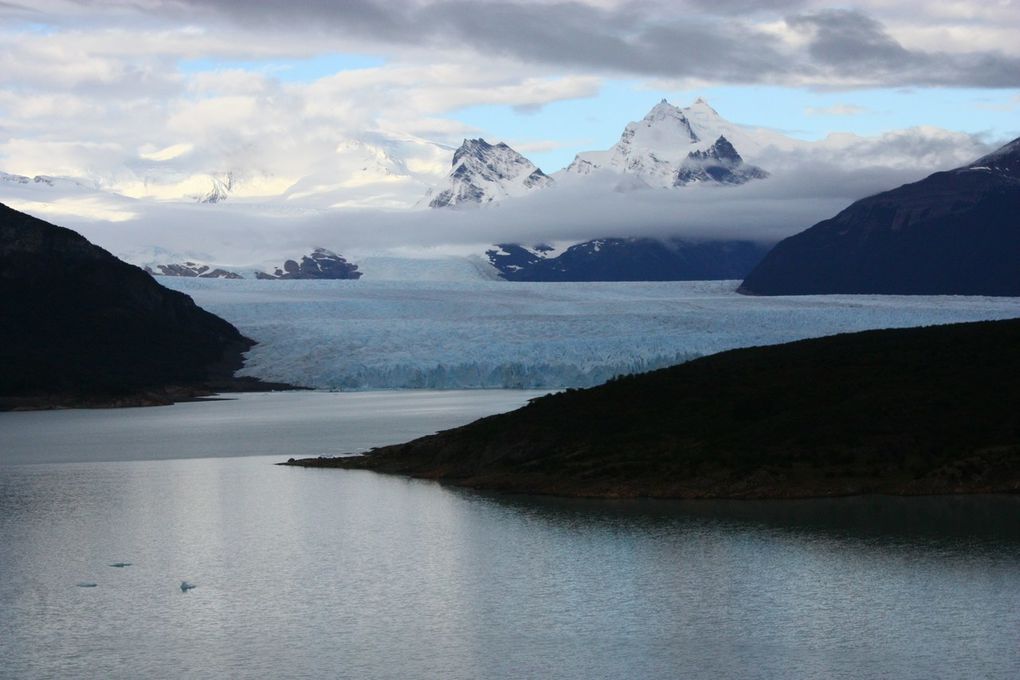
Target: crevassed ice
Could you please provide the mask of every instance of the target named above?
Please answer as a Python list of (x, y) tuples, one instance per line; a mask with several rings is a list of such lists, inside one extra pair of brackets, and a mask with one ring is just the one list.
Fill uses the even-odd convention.
[(593, 283), (521, 283), (478, 281), (237, 281), (193, 279), (162, 279), (163, 284), (190, 294), (198, 304), (230, 321), (257, 342), (240, 374), (326, 389), (434, 388), (553, 388), (594, 386), (616, 375), (649, 370), (736, 347), (769, 344), (863, 329), (911, 326), (1014, 317), (1020, 313), (1016, 298), (889, 296), (847, 296), (752, 297), (735, 294), (736, 282)]

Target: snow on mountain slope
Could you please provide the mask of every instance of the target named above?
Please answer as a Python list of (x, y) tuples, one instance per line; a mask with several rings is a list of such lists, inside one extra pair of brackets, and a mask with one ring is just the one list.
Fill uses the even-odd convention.
[(422, 201), (431, 208), (455, 207), (474, 204), (478, 205), (496, 202), (506, 198), (520, 196), (552, 185), (554, 181), (527, 159), (504, 143), (493, 145), (480, 138), (476, 139), (465, 139), (453, 156), (452, 167), (448, 177), (448, 187), (442, 190), (430, 189)]
[(809, 296), (786, 298), (745, 297), (733, 292), (737, 282), (604, 283), (544, 283), (392, 281), (371, 280), (368, 260), (361, 281), (225, 281), (191, 278), (162, 279), (163, 284), (191, 295), (199, 305), (235, 324), (243, 334), (258, 341), (242, 373), (270, 380), (333, 389), (422, 388), (552, 388), (595, 385), (617, 374), (648, 370), (735, 347), (768, 344), (847, 331), (1015, 317), (1015, 300), (959, 297), (887, 296)]
[[(693, 173), (694, 166), (705, 166), (708, 159), (731, 169), (743, 159), (734, 147), (757, 157), (769, 145), (790, 146), (790, 141), (781, 135), (764, 131), (750, 131), (725, 120), (700, 97), (689, 107), (682, 109), (671, 104), (665, 99), (654, 106), (642, 120), (629, 123), (616, 144), (610, 150), (583, 152), (562, 172), (566, 175), (589, 175), (595, 172), (608, 171), (637, 178), (639, 187), (643, 185), (664, 188), (682, 186), (695, 181), (735, 184), (768, 176), (759, 169), (743, 174), (728, 172), (723, 180), (711, 172)], [(618, 188), (626, 191), (628, 183), (621, 183)], [(677, 176), (686, 168), (690, 171), (682, 177)]]

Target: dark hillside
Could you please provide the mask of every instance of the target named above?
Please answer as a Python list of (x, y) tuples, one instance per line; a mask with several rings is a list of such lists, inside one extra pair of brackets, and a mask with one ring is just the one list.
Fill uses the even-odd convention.
[(142, 270), (121, 261), (73, 231), (53, 225), (0, 205), (0, 405), (35, 399), (63, 403), (119, 398), (144, 390), (192, 384), (211, 379), (228, 378), (241, 364), (241, 353), (254, 344), (225, 321), (197, 307), (189, 296), (162, 287)]
[(1020, 320), (846, 334), (776, 346), (734, 350), (650, 373), (618, 379), (600, 387), (542, 397), (524, 408), (404, 444), (382, 448), (362, 457), (295, 461), (300, 466), (361, 468), (443, 480), (468, 486), (523, 492), (612, 497), (783, 497), (840, 495), (871, 492), (899, 494), (1020, 491)]

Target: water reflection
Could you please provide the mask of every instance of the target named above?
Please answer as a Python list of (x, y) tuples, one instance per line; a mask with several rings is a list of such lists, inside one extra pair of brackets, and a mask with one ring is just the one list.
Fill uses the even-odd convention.
[[(1020, 499), (1014, 497), (872, 498), (769, 502), (596, 501), (488, 494), (369, 472), (276, 467), (276, 457), (7, 466), (0, 474), (0, 677), (282, 677), (601, 678), (743, 677), (842, 678), (1016, 677), (1020, 659), (1015, 636), (1020, 627)], [(198, 586), (183, 594), (182, 581)]]
[(460, 490), (469, 503), (472, 497), (552, 523), (566, 526), (597, 523), (608, 529), (621, 528), (636, 529), (653, 533), (692, 530), (697, 527), (731, 531), (771, 531), (793, 535), (815, 535), (837, 539), (884, 543), (893, 546), (901, 544), (971, 546), (991, 543), (999, 547), (1020, 544), (1020, 495), (982, 495), (899, 497), (878, 495), (822, 499), (776, 500), (667, 500), (645, 499), (603, 500), (491, 493)]

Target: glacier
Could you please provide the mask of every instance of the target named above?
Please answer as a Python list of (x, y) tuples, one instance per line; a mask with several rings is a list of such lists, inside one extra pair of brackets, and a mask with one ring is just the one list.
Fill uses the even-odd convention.
[(493, 388), (550, 389), (593, 386), (621, 374), (651, 370), (720, 351), (860, 330), (1009, 318), (1020, 315), (1018, 298), (854, 295), (767, 297), (737, 295), (737, 281), (620, 283), (523, 283), (475, 280), (285, 280), (277, 281), (165, 278), (160, 283), (192, 296), (199, 305), (225, 318), (258, 343), (248, 354), (242, 375), (332, 390)]

